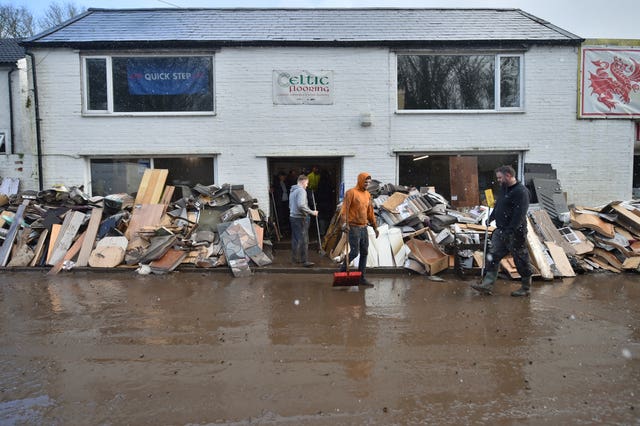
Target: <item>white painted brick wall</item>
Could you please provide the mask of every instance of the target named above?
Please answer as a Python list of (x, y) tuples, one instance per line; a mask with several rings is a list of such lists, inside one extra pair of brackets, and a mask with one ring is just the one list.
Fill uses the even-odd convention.
[[(358, 173), (365, 170), (381, 182), (396, 182), (397, 175), (395, 151), (422, 151), (527, 150), (525, 161), (550, 162), (556, 170), (570, 201), (588, 205), (615, 199), (629, 199), (631, 194), (632, 124), (627, 120), (576, 120), (577, 53), (574, 47), (534, 47), (525, 54), (525, 112), (516, 114), (395, 114), (395, 56), (386, 49), (326, 48), (302, 48), (226, 48), (215, 54), (216, 115), (191, 117), (82, 117), (81, 111), (80, 63), (78, 53), (70, 50), (44, 51), (37, 54), (41, 106), (45, 177), (45, 187), (58, 183), (76, 185), (88, 182), (86, 155), (141, 155), (205, 153), (217, 153), (215, 184), (240, 183), (265, 207), (269, 204), (268, 193), (267, 156), (344, 156), (344, 179), (347, 188), (353, 186)], [(274, 105), (272, 99), (272, 73), (274, 69), (332, 70), (334, 74), (334, 105)], [(373, 126), (360, 127), (360, 114), (371, 113)]]

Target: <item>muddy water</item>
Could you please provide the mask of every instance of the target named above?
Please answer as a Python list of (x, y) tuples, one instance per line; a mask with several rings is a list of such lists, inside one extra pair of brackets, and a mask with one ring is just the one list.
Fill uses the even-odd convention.
[(354, 291), (331, 289), (331, 274), (259, 274), (247, 279), (234, 279), (225, 274), (175, 273), (164, 276), (140, 276), (130, 273), (63, 272), (52, 278), (38, 272), (0, 272), (0, 424), (46, 424), (50, 425), (269, 424), (313, 425), (336, 424), (640, 424), (640, 278), (636, 275), (595, 274), (547, 284), (537, 283), (529, 300), (508, 297), (516, 285), (501, 281), (493, 297), (478, 296), (468, 287), (469, 282), (444, 274), (445, 282), (432, 282), (423, 277), (402, 275), (370, 276), (376, 287)]

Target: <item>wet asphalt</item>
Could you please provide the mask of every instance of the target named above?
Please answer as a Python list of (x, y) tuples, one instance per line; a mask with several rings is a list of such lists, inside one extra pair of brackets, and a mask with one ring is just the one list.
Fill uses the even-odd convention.
[(63, 271), (54, 277), (39, 271), (0, 271), (0, 425), (205, 425), (286, 424), (294, 425), (523, 424), (640, 424), (640, 277), (635, 274), (598, 273), (550, 282), (535, 282), (530, 298), (519, 299), (508, 296), (518, 283), (499, 279), (494, 296), (480, 296), (468, 287), (474, 278), (442, 273), (442, 283), (406, 273), (369, 275), (375, 287), (332, 289), (333, 275), (325, 270), (282, 273), (256, 273), (250, 278), (233, 278), (230, 273), (188, 272), (143, 276), (132, 272)]

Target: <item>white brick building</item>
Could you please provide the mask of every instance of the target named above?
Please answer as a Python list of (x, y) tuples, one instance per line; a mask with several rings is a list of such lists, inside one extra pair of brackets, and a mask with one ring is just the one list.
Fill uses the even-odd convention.
[[(35, 56), (40, 119), (42, 179), (45, 189), (53, 184), (84, 185), (95, 193), (135, 191), (145, 165), (170, 169), (170, 183), (206, 184), (241, 183), (264, 207), (270, 204), (268, 188), (276, 171), (319, 164), (350, 188), (361, 170), (384, 182), (421, 186), (434, 185), (439, 193), (467, 203), (491, 185), (492, 169), (509, 161), (522, 172), (524, 163), (549, 163), (556, 171), (570, 202), (591, 205), (632, 197), (634, 127), (629, 120), (578, 120), (576, 115), (578, 52), (582, 39), (519, 10), (391, 9), (156, 9), (148, 10), (91, 10), (69, 23), (28, 40), (24, 45)], [(149, 70), (176, 71), (182, 65), (171, 62), (176, 59), (187, 62), (195, 58), (204, 75), (196, 95), (173, 87), (154, 99), (153, 85), (133, 90), (132, 75), (154, 77)], [(312, 97), (276, 99), (280, 72), (324, 77), (332, 98), (325, 104)], [(458, 158), (474, 159), (457, 166)]]

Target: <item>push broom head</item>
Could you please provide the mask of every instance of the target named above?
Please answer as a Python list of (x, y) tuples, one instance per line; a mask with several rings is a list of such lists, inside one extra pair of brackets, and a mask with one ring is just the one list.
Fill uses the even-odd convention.
[(334, 272), (333, 287), (354, 286), (359, 286), (362, 275), (361, 271), (348, 271), (346, 272)]

